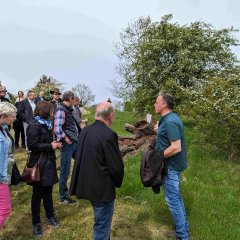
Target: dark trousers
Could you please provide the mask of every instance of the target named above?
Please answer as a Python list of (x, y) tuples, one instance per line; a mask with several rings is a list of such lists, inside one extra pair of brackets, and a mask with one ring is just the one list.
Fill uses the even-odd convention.
[(20, 136), (21, 134), (21, 144), (22, 142), (21, 146), (24, 147), (25, 147), (25, 137), (24, 130), (22, 122), (21, 123), (13, 124), (15, 135), (15, 146), (19, 147), (17, 146), (19, 146), (19, 142)]
[(40, 209), (41, 199), (43, 199), (43, 203), (47, 218), (54, 217), (54, 211), (52, 197), (52, 186), (43, 186), (39, 187), (37, 186), (33, 186), (32, 200), (31, 203), (32, 217), (32, 221), (33, 225), (34, 225), (41, 222), (40, 219)]

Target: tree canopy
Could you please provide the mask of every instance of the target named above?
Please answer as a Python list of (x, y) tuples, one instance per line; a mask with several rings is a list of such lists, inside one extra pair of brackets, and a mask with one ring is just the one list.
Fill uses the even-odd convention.
[(74, 93), (75, 94), (79, 97), (81, 101), (83, 106), (90, 106), (91, 103), (94, 102), (95, 98), (95, 96), (92, 92), (89, 87), (83, 84), (77, 84), (76, 86), (72, 88), (72, 90)]
[(40, 91), (44, 91), (45, 93), (45, 97), (48, 99), (52, 98), (51, 97), (50, 91), (54, 88), (59, 88), (60, 90), (63, 84), (52, 77), (48, 76), (43, 74), (40, 78), (38, 82), (36, 84), (34, 88), (31, 89), (34, 90), (37, 96), (40, 92)]
[(172, 15), (164, 15), (160, 22), (152, 22), (150, 18), (141, 18), (127, 27), (120, 35), (120, 41), (116, 45), (116, 51), (119, 61), (117, 69), (120, 79), (114, 81), (113, 86), (116, 96), (124, 99), (135, 110), (142, 113), (153, 109), (153, 103), (158, 93), (166, 91), (172, 94), (176, 97), (178, 103), (183, 102), (185, 97), (182, 90), (187, 88), (196, 89), (201, 89), (206, 79), (212, 77), (219, 77), (224, 76), (234, 68), (236, 68), (238, 63), (237, 59), (230, 47), (238, 45), (238, 40), (233, 37), (234, 28), (216, 30), (213, 26), (200, 21), (181, 26), (177, 23), (171, 23)]

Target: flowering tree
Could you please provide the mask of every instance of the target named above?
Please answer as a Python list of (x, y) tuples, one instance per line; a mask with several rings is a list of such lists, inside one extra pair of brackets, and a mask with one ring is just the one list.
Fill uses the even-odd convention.
[(128, 102), (137, 112), (142, 113), (151, 111), (156, 95), (161, 91), (167, 91), (177, 97), (178, 104), (185, 102), (184, 96), (180, 96), (178, 91), (179, 87), (199, 89), (203, 84), (207, 78), (221, 75), (223, 71), (231, 71), (237, 62), (237, 58), (232, 52), (230, 47), (238, 44), (238, 41), (231, 35), (235, 30), (231, 28), (217, 30), (212, 26), (203, 22), (194, 22), (188, 25), (181, 26), (177, 23), (171, 23), (172, 15), (164, 15), (160, 22), (152, 22), (150, 18), (140, 18), (128, 27), (121, 33), (119, 42), (116, 46), (116, 53), (119, 59), (119, 63), (117, 68), (120, 78), (112, 82), (113, 88), (116, 96), (123, 99)]
[(207, 81), (204, 87), (203, 91), (191, 91), (193, 101), (192, 102), (192, 113), (196, 120), (199, 131), (203, 136), (205, 138), (206, 142), (212, 144), (222, 151), (227, 152), (230, 159), (236, 159), (240, 157), (240, 88), (240, 74), (232, 74), (228, 79), (218, 78), (212, 78)]
[(41, 92), (39, 91), (44, 91), (45, 93), (45, 97), (48, 99), (52, 98), (51, 97), (50, 91), (54, 88), (59, 88), (60, 90), (63, 84), (59, 82), (55, 79), (54, 78), (49, 76), (49, 77), (43, 74), (40, 78), (38, 82), (36, 84), (34, 88), (31, 89), (34, 90), (36, 94), (36, 96)]

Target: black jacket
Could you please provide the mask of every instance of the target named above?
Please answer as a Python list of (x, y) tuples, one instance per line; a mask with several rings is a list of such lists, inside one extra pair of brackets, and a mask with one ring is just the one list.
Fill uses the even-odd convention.
[(52, 103), (53, 111), (54, 115), (59, 104), (62, 104), (62, 99), (59, 99), (59, 103), (57, 104), (55, 100), (51, 99), (50, 100), (51, 105)]
[(33, 115), (32, 107), (31, 106), (29, 102), (28, 98), (25, 99), (19, 103), (18, 110), (17, 109), (18, 118), (22, 120), (24, 122), (28, 123), (28, 124), (32, 122), (34, 118)]
[(9, 102), (10, 103), (9, 99), (8, 99), (4, 97), (0, 97), (0, 102)]
[(46, 126), (40, 124), (35, 120), (29, 124), (29, 125), (27, 129), (27, 141), (28, 147), (31, 152), (29, 162), (29, 167), (33, 167), (37, 162), (42, 152), (42, 156), (40, 160), (40, 178), (41, 178), (40, 182), (35, 183), (31, 183), (30, 185), (41, 186), (50, 186), (58, 182), (58, 178), (56, 168), (56, 159), (55, 152), (52, 148), (51, 141), (52, 143), (53, 134), (52, 130), (48, 130)]
[(152, 150), (147, 150), (143, 155), (141, 159), (140, 174), (141, 180), (144, 186), (147, 187), (152, 187), (153, 190), (155, 194), (161, 193), (160, 192), (160, 186), (162, 185), (162, 181), (163, 177), (167, 175), (167, 170), (168, 172), (166, 161), (163, 156), (163, 151), (161, 151), (154, 149), (150, 149)]
[(42, 98), (39, 96), (37, 96), (34, 101), (34, 102), (37, 106), (37, 103), (43, 101), (47, 101), (47, 100), (44, 96), (42, 101)]
[(70, 185), (70, 195), (76, 195), (78, 198), (85, 199), (95, 202), (109, 202), (115, 199), (115, 187), (119, 187), (121, 186), (124, 174), (124, 167), (119, 148), (117, 134), (100, 121), (95, 121), (94, 123), (83, 129), (79, 137), (75, 162)]

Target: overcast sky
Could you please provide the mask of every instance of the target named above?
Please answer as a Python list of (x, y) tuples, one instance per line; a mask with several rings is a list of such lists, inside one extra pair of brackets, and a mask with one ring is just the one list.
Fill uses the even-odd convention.
[[(114, 98), (110, 90), (109, 81), (117, 77), (115, 70), (117, 60), (113, 52), (115, 43), (119, 40), (119, 35), (122, 29), (126, 28), (129, 22), (136, 20), (142, 16), (149, 16), (155, 21), (159, 21), (164, 14), (172, 13), (174, 22), (185, 24), (200, 20), (211, 24), (217, 28), (234, 27), (240, 30), (240, 0), (234, 0), (129, 0), (26, 0), (1, 0), (0, 13), (0, 30), (1, 34), (0, 47), (0, 79), (10, 92), (16, 94), (18, 90), (26, 90), (33, 87), (42, 74), (49, 75), (64, 83), (65, 90), (69, 90), (78, 83), (86, 84), (96, 96), (96, 102), (104, 101), (109, 97)], [(232, 49), (240, 60), (240, 47)], [(240, 32), (235, 35), (240, 40)]]

